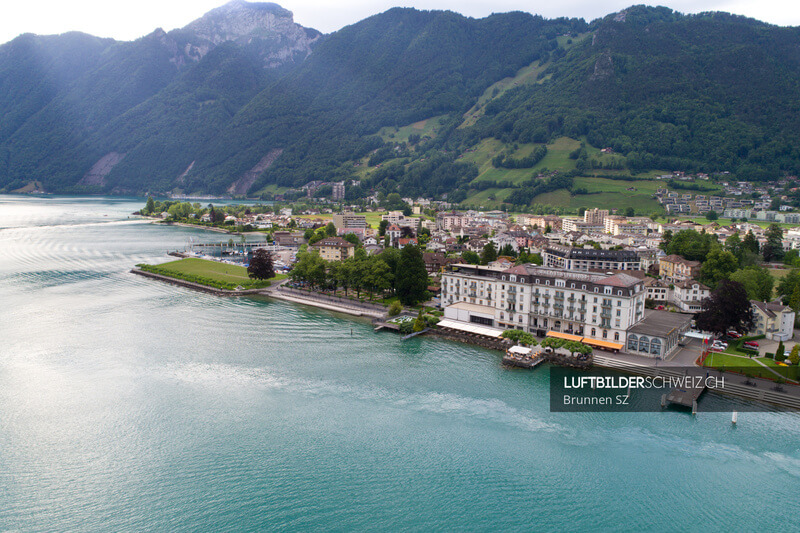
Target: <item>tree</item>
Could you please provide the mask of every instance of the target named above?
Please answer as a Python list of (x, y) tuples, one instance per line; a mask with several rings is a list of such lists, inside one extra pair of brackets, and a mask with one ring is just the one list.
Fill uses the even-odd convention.
[(762, 301), (766, 301), (772, 298), (774, 279), (766, 269), (758, 267), (749, 267), (735, 271), (728, 278), (740, 283), (745, 287), (749, 299)]
[(271, 253), (267, 250), (263, 248), (258, 248), (253, 251), (247, 271), (250, 278), (253, 279), (263, 280), (275, 277), (275, 272)]
[(356, 234), (352, 233), (348, 233), (343, 236), (344, 239), (357, 247), (361, 247), (362, 245), (361, 241), (360, 240)]
[(333, 222), (329, 222), (325, 227), (325, 234), (327, 237), (331, 237), (336, 236), (337, 232), (337, 230)]
[(423, 311), (420, 309), (417, 317), (414, 322), (413, 328), (413, 332), (419, 332), (424, 330), (426, 326), (426, 323), (423, 316)]
[(709, 221), (714, 221), (718, 220), (719, 216), (717, 212), (713, 210), (711, 210), (706, 213), (705, 218)]
[(514, 249), (511, 244), (506, 244), (501, 248), (499, 253), (498, 256), (504, 256), (509, 257), (516, 258), (518, 254), (517, 253)]
[(381, 220), (378, 227), (378, 236), (383, 237), (386, 233), (387, 227), (388, 229), (389, 224), (388, 220)]
[(670, 244), (673, 237), (673, 231), (668, 229), (663, 233), (661, 241), (658, 247), (663, 250), (667, 250)]
[(408, 245), (402, 249), (395, 273), (396, 278), (395, 287), (401, 302), (405, 305), (412, 306), (426, 299), (427, 295), (428, 276), (420, 248), (414, 245)]
[(737, 233), (727, 238), (725, 242), (725, 250), (732, 252), (741, 263), (741, 257), (744, 250), (741, 239)]
[(495, 246), (494, 242), (490, 241), (484, 246), (481, 256), (481, 264), (485, 265), (489, 263), (497, 260), (498, 255)]
[(390, 306), (389, 308), (388, 315), (391, 316), (395, 316), (399, 315), (402, 311), (402, 306), (399, 301), (395, 300)]
[(666, 254), (676, 254), (681, 256), (688, 260), (704, 262), (710, 251), (720, 246), (715, 237), (710, 234), (704, 233), (699, 233), (694, 230), (682, 230), (673, 236), (665, 248)]
[(625, 211), (625, 216), (627, 217), (631, 217), (635, 216), (635, 211), (633, 207), (627, 207)]
[(145, 209), (145, 214), (149, 215), (153, 213), (155, 210), (155, 204), (154, 199), (150, 196), (147, 201)]
[(748, 251), (754, 254), (759, 254), (759, 243), (750, 229), (742, 241), (742, 245), (743, 249)]
[(785, 353), (785, 348), (784, 344), (782, 340), (780, 340), (774, 356), (775, 361), (782, 362), (786, 359)]
[(739, 282), (723, 279), (715, 291), (702, 302), (702, 311), (696, 315), (696, 325), (701, 330), (716, 333), (721, 335), (731, 330), (744, 331), (749, 331), (753, 329), (754, 321), (754, 316), (745, 287)]
[(778, 224), (771, 224), (766, 231), (765, 234), (767, 240), (762, 249), (762, 255), (765, 262), (779, 261), (782, 260), (784, 252), (782, 243), (783, 237), (783, 232)]
[(715, 287), (721, 279), (726, 278), (736, 270), (738, 266), (738, 262), (732, 252), (715, 249), (708, 254), (706, 261), (702, 264), (700, 272), (700, 280), (711, 287)]
[(476, 265), (480, 264), (480, 256), (476, 252), (469, 250), (465, 250), (462, 254), (462, 262)]

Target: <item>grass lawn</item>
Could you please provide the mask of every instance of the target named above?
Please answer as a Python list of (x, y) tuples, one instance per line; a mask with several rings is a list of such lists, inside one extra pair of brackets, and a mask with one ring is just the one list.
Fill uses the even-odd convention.
[(139, 265), (142, 270), (217, 288), (232, 290), (239, 286), (249, 289), (268, 287), (272, 281), (279, 281), (286, 278), (286, 274), (280, 274), (270, 280), (259, 281), (250, 279), (246, 268), (242, 266), (228, 264), (196, 258), (187, 258), (157, 265)]
[(389, 141), (394, 142), (407, 142), (410, 135), (416, 134), (422, 137), (428, 136), (432, 138), (436, 137), (446, 115), (440, 115), (400, 127), (384, 127), (379, 130), (378, 134), (385, 142)]
[(704, 366), (718, 369), (722, 368), (749, 376), (776, 380), (777, 376), (765, 368), (756, 361), (760, 361), (786, 378), (792, 380), (798, 380), (798, 367), (793, 365), (787, 366), (781, 366), (771, 359), (761, 357), (753, 359), (746, 357), (724, 352), (713, 352), (705, 360)]
[[(561, 207), (570, 212), (574, 212), (581, 207), (589, 208), (598, 207), (606, 209), (625, 209), (632, 206), (638, 215), (646, 216), (654, 213), (663, 214), (663, 208), (649, 194), (638, 191), (634, 192), (601, 192), (593, 194), (571, 196), (568, 190), (560, 190), (538, 195), (534, 200), (534, 203), (551, 205)], [(631, 182), (623, 181), (614, 183), (630, 184)], [(597, 180), (601, 178), (575, 178)], [(612, 182), (615, 180), (603, 180)], [(643, 182), (635, 182), (638, 184)]]
[[(778, 223), (776, 222), (753, 220), (748, 219), (748, 223), (754, 224), (763, 228), (765, 228), (774, 223), (783, 228), (792, 228), (797, 226), (796, 224)], [(711, 222), (704, 217), (692, 216), (694, 217), (678, 217), (680, 221), (689, 220), (701, 224), (708, 224)], [(732, 224), (731, 219), (720, 217), (718, 220), (714, 221), (723, 226)]]

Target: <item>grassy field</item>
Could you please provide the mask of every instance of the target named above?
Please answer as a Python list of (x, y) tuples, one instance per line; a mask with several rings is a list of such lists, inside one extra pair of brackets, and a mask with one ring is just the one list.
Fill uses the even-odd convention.
[(378, 135), (386, 142), (407, 142), (410, 135), (417, 134), (421, 137), (428, 136), (432, 138), (436, 136), (446, 115), (442, 115), (433, 117), (404, 126), (400, 127), (384, 127), (379, 130)]
[[(752, 220), (748, 220), (749, 223), (765, 228), (774, 223), (778, 224), (781, 228), (791, 228), (798, 226), (795, 224), (779, 223), (767, 221)], [(697, 223), (704, 224), (711, 223), (703, 215), (702, 217), (696, 216), (690, 217), (678, 217), (682, 220), (689, 220)], [(731, 219), (722, 217), (714, 221), (721, 225), (728, 225), (732, 224)]]
[[(479, 175), (472, 182), (489, 181), (509, 181), (515, 184), (519, 184), (531, 178), (544, 168), (551, 170), (567, 171), (575, 168), (575, 161), (568, 158), (569, 154), (581, 144), (577, 141), (566, 137), (562, 137), (547, 145), (548, 150), (547, 154), (538, 164), (531, 168), (515, 169), (495, 168), (490, 161), (508, 147), (498, 139), (490, 138), (484, 139), (473, 150), (462, 155), (460, 160), (475, 163), (479, 170)], [(518, 145), (518, 149), (512, 153), (512, 157), (517, 158), (527, 157), (538, 144), (528, 143)]]
[(196, 258), (187, 258), (157, 265), (139, 265), (142, 270), (217, 288), (231, 290), (240, 285), (246, 289), (261, 288), (269, 286), (272, 281), (278, 281), (286, 278), (286, 274), (280, 274), (270, 280), (259, 281), (250, 279), (246, 268), (242, 266), (228, 264)]
[(793, 365), (787, 366), (781, 366), (771, 359), (765, 358), (751, 358), (725, 353), (714, 353), (706, 358), (704, 366), (711, 368), (724, 369), (741, 373), (748, 376), (765, 378), (774, 380), (778, 377), (772, 372), (757, 362), (758, 361), (763, 363), (780, 374), (786, 379), (795, 380), (798, 378), (798, 367)]
[(638, 192), (603, 192), (594, 194), (573, 196), (564, 189), (539, 195), (534, 199), (534, 203), (550, 205), (564, 208), (567, 212), (574, 212), (581, 207), (589, 208), (598, 207), (606, 209), (625, 209), (629, 207), (633, 207), (637, 215), (649, 215), (653, 213), (663, 213), (663, 209), (649, 194)]

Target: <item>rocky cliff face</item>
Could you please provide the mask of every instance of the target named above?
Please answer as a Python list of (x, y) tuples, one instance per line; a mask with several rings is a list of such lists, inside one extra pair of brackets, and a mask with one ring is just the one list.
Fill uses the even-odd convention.
[(252, 3), (241, 0), (235, 0), (211, 11), (182, 29), (171, 33), (176, 41), (183, 41), (181, 51), (187, 60), (197, 61), (219, 44), (229, 41), (254, 49), (264, 60), (264, 66), (268, 68), (278, 67), (288, 62), (302, 61), (310, 54), (313, 43), (319, 39), (321, 35), (318, 31), (304, 27), (294, 22), (292, 12), (272, 3)]

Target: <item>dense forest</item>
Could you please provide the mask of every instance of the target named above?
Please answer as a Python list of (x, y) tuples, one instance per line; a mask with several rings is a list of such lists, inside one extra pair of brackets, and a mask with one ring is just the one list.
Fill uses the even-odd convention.
[[(118, 42), (77, 33), (54, 36), (23, 35), (0, 47), (0, 190), (13, 190), (36, 179), (52, 192), (142, 193), (171, 191), (256, 194), (269, 186), (296, 188), (312, 180), (361, 179), (360, 186), (348, 188), (348, 199), (375, 191), (463, 199), (469, 191), (513, 184), (508, 203), (527, 204), (538, 194), (572, 186), (572, 177), (600, 162), (587, 160), (587, 148), (610, 147), (619, 157), (602, 163), (603, 168), (636, 172), (655, 169), (734, 172), (739, 179), (762, 180), (800, 171), (800, 31), (723, 13), (683, 15), (666, 8), (635, 6), (589, 23), (579, 19), (546, 19), (517, 11), (474, 20), (451, 12), (394, 8), (325, 36), (293, 23), (290, 13), (272, 4), (235, 2), (178, 31), (157, 31), (134, 42)], [(238, 14), (240, 10), (279, 22), (282, 33), (260, 31), (218, 43), (196, 29)], [(478, 166), (464, 157), (487, 139), (499, 140), (504, 148), (490, 157), (494, 169), (530, 173), (512, 183), (478, 180)], [(564, 137), (583, 141), (571, 174), (535, 171), (548, 153), (545, 143)], [(437, 128), (426, 134), (392, 138), (377, 132), (435, 118)], [(523, 155), (514, 155), (516, 146), (537, 144)], [(501, 80), (516, 80), (501, 89)]]

